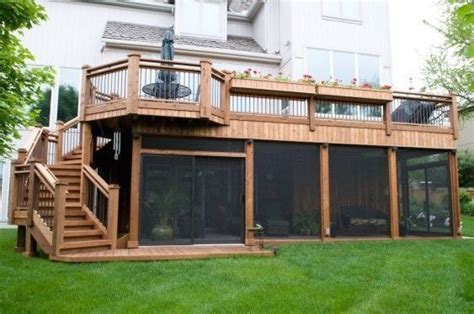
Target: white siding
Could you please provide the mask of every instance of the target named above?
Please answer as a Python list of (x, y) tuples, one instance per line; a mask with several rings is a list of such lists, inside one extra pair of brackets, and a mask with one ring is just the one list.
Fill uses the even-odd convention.
[(458, 149), (461, 150), (468, 150), (474, 153), (474, 117), (470, 118), (470, 119), (463, 121), (460, 122), (460, 127), (459, 138), (457, 144)]
[(228, 20), (227, 23), (227, 29), (228, 35), (233, 35), (247, 37), (254, 37), (253, 32), (252, 23), (246, 21)]

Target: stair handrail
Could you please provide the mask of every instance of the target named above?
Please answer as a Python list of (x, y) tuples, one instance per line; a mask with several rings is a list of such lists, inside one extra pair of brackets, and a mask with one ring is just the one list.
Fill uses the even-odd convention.
[[(95, 172), (93, 168), (88, 165), (83, 164), (82, 167), (83, 181), (81, 185), (81, 194), (82, 205), (85, 210), (90, 212), (88, 214), (93, 215), (105, 228), (107, 237), (111, 242), (111, 248), (116, 250), (117, 242), (118, 216), (119, 204), (119, 185), (113, 184), (108, 184), (99, 174)], [(92, 207), (90, 203), (94, 196), (89, 194), (94, 187), (106, 198), (107, 203), (104, 209), (106, 210), (106, 219), (103, 219)]]
[[(70, 120), (65, 123), (60, 120), (56, 122), (56, 133), (57, 137), (56, 150), (55, 157), (56, 155), (56, 163), (64, 159), (64, 155), (68, 153), (65, 149), (66, 148), (74, 149), (74, 146), (81, 146), (81, 139), (80, 120), (77, 116)], [(76, 133), (73, 138), (73, 143), (68, 143), (69, 139), (64, 136), (68, 130), (70, 130), (78, 125), (78, 129), (80, 129)]]
[(23, 163), (26, 164), (30, 163), (33, 159), (38, 160), (42, 162), (46, 161), (47, 153), (47, 147), (49, 132), (46, 128), (42, 127), (33, 129), (35, 133), (31, 145), (27, 149), (27, 153), (26, 158)]

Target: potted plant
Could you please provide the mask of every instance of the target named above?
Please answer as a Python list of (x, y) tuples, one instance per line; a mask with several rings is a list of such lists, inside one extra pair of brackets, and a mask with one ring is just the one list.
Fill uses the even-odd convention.
[(310, 236), (316, 234), (320, 227), (319, 221), (317, 215), (311, 212), (298, 212), (294, 214), (293, 221), (293, 230), (296, 234), (304, 236)]
[(152, 239), (157, 241), (162, 240), (170, 240), (174, 238), (174, 232), (173, 227), (176, 214), (185, 203), (185, 198), (184, 194), (178, 191), (175, 187), (172, 186), (165, 190), (163, 190), (150, 192), (146, 204), (151, 208), (152, 216), (151, 218), (154, 222), (159, 221), (152, 229), (151, 234)]

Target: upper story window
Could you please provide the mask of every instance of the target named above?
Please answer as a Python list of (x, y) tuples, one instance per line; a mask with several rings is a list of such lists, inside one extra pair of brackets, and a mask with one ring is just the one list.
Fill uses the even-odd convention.
[(175, 27), (175, 31), (177, 35), (182, 35), (213, 38), (216, 39), (226, 40), (227, 36), (227, 8), (225, 0), (176, 0)]
[(322, 13), (323, 17), (333, 18), (345, 20), (357, 21), (361, 21), (361, 15), (360, 0), (322, 0)]
[(340, 80), (342, 84), (350, 84), (355, 77), (359, 85), (367, 83), (373, 86), (380, 86), (380, 57), (376, 55), (363, 54), (359, 53), (336, 51), (321, 49), (307, 48), (306, 57), (306, 71), (310, 74), (317, 80), (327, 81), (330, 80)]

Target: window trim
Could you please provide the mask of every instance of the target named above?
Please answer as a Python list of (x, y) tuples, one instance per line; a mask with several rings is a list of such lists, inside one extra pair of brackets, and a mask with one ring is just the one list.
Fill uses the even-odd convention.
[[(362, 12), (362, 8), (361, 4), (362, 4), (360, 0), (353, 0), (357, 2), (358, 6), (358, 18), (349, 18), (343, 17), (342, 2), (341, 0), (322, 0), (321, 3), (321, 16), (323, 20), (333, 21), (347, 23), (356, 24), (360, 25), (363, 23)], [(335, 16), (324, 14), (324, 1), (337, 1), (338, 3), (338, 7), (339, 11), (338, 16)]]

